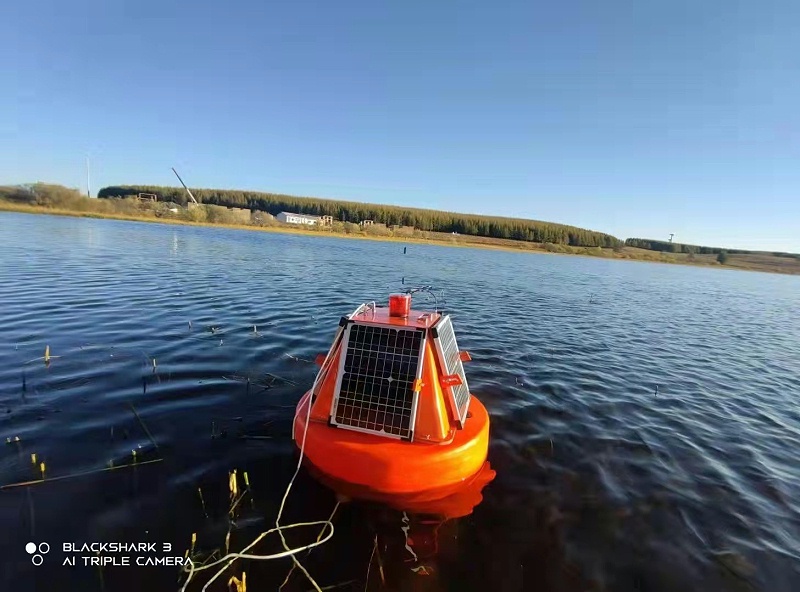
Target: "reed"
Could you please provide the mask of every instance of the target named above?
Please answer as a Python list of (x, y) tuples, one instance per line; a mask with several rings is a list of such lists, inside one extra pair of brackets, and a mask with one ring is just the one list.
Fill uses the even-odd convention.
[[(101, 592), (105, 592), (105, 583), (103, 574), (103, 570), (102, 566), (98, 565), (97, 567), (98, 571), (98, 575), (100, 582), (100, 584)], [(99, 550), (97, 554), (98, 556), (100, 555)]]
[[(203, 512), (206, 518), (208, 518), (208, 514), (207, 512), (205, 503), (201, 488), (199, 486), (198, 489), (198, 494), (200, 499)], [(196, 539), (196, 534), (194, 534), (192, 539)]]
[(149, 464), (163, 462), (161, 458), (135, 463), (126, 464), (88, 471), (53, 477), (45, 479), (45, 462), (40, 462), (40, 470), (42, 475), (41, 479), (9, 484), (0, 486), (0, 490), (5, 490), (20, 487), (24, 487), (41, 484), (47, 482), (53, 482), (81, 477), (121, 469), (132, 467), (137, 467)]
[(375, 536), (375, 548), (377, 561), (379, 570), (379, 574), (381, 579), (382, 584), (385, 588), (386, 584), (386, 581), (383, 563), (378, 545), (377, 538), (377, 533)]
[(160, 451), (158, 445), (155, 439), (138, 413), (135, 407), (132, 402), (128, 402), (129, 406), (136, 418), (139, 424), (156, 450), (156, 451)]
[(369, 577), (372, 563), (378, 544), (377, 537), (377, 533), (374, 538), (372, 551), (369, 559), (366, 573), (365, 578), (364, 592), (366, 592), (368, 588), (369, 584)]
[(237, 472), (235, 468), (233, 471), (229, 473), (229, 487), (231, 500), (235, 499), (238, 493)]
[(246, 592), (246, 574), (243, 570), (242, 575), (242, 581), (233, 576), (229, 579), (228, 584), (229, 590), (233, 584), (235, 587), (235, 592)]

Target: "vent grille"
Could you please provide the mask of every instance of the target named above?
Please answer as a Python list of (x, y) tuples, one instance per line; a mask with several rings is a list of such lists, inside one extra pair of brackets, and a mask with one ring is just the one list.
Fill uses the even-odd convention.
[(417, 398), (413, 385), (420, 375), (422, 354), (425, 338), (424, 330), (351, 323), (347, 328), (343, 345), (343, 351), (331, 415), (331, 423), (346, 428), (389, 436), (412, 439)]

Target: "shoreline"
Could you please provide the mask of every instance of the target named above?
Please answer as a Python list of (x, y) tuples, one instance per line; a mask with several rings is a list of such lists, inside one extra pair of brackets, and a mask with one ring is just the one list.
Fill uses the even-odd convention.
[[(751, 261), (757, 257), (738, 256), (724, 265), (718, 264), (714, 255), (699, 255), (692, 259), (677, 254), (652, 251), (630, 247), (624, 247), (618, 251), (608, 248), (555, 245), (555, 250), (547, 248), (544, 244), (466, 235), (452, 235), (429, 232), (427, 237), (374, 235), (296, 228), (281, 226), (257, 226), (253, 225), (197, 222), (159, 217), (137, 216), (78, 211), (18, 204), (0, 201), (0, 213), (5, 212), (113, 220), (183, 226), (266, 232), (314, 237), (325, 237), (411, 244), (420, 244), (462, 248), (475, 248), (510, 252), (589, 257), (600, 259), (655, 263), (696, 267), (759, 272), (786, 275), (800, 275), (800, 263), (792, 265), (792, 261)], [(742, 261), (742, 265), (730, 264)]]

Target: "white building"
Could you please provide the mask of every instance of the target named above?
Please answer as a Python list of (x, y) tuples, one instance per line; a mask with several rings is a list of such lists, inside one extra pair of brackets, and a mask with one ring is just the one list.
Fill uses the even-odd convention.
[(285, 223), (296, 224), (317, 225), (320, 221), (320, 217), (316, 216), (286, 212), (277, 213), (276, 219)]

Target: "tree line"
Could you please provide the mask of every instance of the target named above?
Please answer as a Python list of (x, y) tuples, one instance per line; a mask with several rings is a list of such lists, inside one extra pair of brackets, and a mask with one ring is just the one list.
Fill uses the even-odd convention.
[(625, 240), (626, 246), (634, 247), (649, 250), (675, 253), (708, 254), (769, 254), (780, 257), (800, 259), (800, 254), (781, 252), (769, 252), (763, 251), (702, 246), (647, 239), (635, 238), (629, 238)]
[[(409, 226), (425, 231), (442, 232), (544, 243), (594, 247), (617, 247), (622, 245), (622, 241), (608, 234), (571, 226), (532, 220), (454, 213), (423, 209), (316, 198), (300, 197), (271, 193), (208, 189), (192, 189), (192, 194), (201, 203), (263, 211), (275, 215), (284, 211), (320, 216), (329, 215), (339, 221), (357, 223), (368, 219), (391, 226)], [(112, 186), (102, 188), (98, 193), (98, 198), (115, 198), (135, 196), (139, 193), (154, 193), (162, 200), (186, 205), (187, 197), (183, 188), (155, 186)]]
[(731, 249), (693, 245), (648, 239), (634, 238), (629, 238), (624, 241), (627, 246), (656, 251), (676, 253), (709, 254), (719, 254), (723, 252), (731, 254), (746, 254), (763, 253), (759, 251), (736, 249)]

